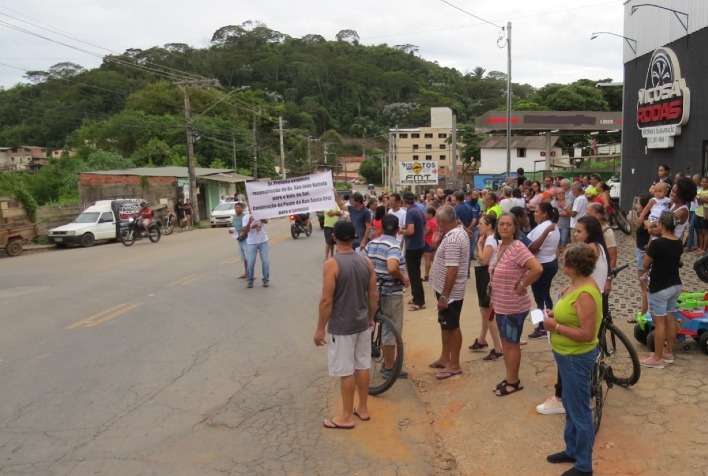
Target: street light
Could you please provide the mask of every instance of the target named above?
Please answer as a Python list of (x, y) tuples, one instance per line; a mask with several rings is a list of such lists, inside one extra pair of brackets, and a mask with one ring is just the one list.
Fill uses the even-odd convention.
[(679, 21), (687, 34), (688, 34), (688, 23), (689, 15), (690, 14), (666, 7), (654, 4), (638, 4), (631, 7), (630, 15), (633, 15), (639, 8), (647, 6), (649, 7), (653, 7), (669, 11), (673, 13), (678, 21)]
[(637, 50), (637, 41), (631, 38), (625, 37), (625, 36), (610, 32), (593, 32), (590, 39), (592, 40), (597, 38), (601, 34), (606, 34), (618, 37), (623, 38), (636, 56)]

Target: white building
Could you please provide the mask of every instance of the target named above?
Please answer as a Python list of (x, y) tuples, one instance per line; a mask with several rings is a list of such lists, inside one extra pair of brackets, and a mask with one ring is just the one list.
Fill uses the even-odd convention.
[[(518, 168), (522, 168), (526, 171), (542, 170), (547, 169), (546, 164), (547, 158), (551, 161), (562, 156), (562, 150), (559, 144), (559, 138), (555, 136), (550, 136), (550, 145), (546, 136), (512, 136), (510, 148), (510, 165), (509, 169), (513, 174)], [(506, 136), (492, 136), (484, 139), (479, 144), (481, 160), (479, 174), (495, 174), (507, 173)], [(547, 157), (547, 148), (550, 152), (550, 157)]]

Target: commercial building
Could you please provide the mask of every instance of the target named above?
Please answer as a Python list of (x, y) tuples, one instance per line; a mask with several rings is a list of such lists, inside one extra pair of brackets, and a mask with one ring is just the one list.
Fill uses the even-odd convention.
[(708, 86), (708, 1), (666, 0), (652, 4), (632, 0), (624, 4), (624, 30), (625, 44), (623, 54), (624, 78), (622, 162), (622, 206), (627, 210), (631, 205), (634, 197), (646, 192), (656, 177), (658, 165), (668, 164), (672, 176), (677, 172), (706, 175), (708, 171), (708, 94), (704, 93)]
[[(460, 146), (456, 146), (456, 161), (452, 160), (453, 148), (451, 142), (454, 120), (452, 109), (445, 107), (432, 107), (430, 112), (431, 116), (430, 127), (424, 127), (389, 130), (393, 159), (390, 165), (390, 177), (386, 185), (393, 189), (398, 189), (412, 185), (419, 185), (436, 187), (439, 180), (442, 187), (451, 175), (453, 163), (460, 165), (459, 151)], [(402, 171), (409, 164), (408, 172)], [(428, 177), (422, 181), (418, 179)]]

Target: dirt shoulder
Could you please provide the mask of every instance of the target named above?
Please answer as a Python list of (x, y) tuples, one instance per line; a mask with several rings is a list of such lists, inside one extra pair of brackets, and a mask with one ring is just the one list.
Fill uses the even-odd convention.
[[(491, 390), (504, 376), (504, 361), (486, 362), (481, 360), (486, 353), (469, 351), (467, 347), (479, 333), (481, 321), (473, 279), (468, 282), (461, 326), (464, 339), (461, 361), (464, 375), (441, 381), (434, 379), (435, 371), (427, 366), (440, 354), (440, 336), (431, 289), (426, 285), (427, 310), (406, 312), (404, 338), (406, 345), (406, 360), (412, 382), (425, 405), (436, 436), (437, 473), (469, 475), (504, 474), (561, 474), (569, 465), (549, 465), (545, 459), (546, 455), (563, 449), (564, 415), (543, 416), (537, 413), (534, 408), (551, 394), (556, 376), (556, 366), (546, 339), (531, 341), (522, 348), (521, 378), (524, 388), (522, 392), (501, 398), (494, 395)], [(628, 389), (616, 387), (610, 390), (600, 430), (596, 438), (593, 458), (596, 475), (708, 474), (708, 432), (706, 428), (708, 406), (708, 357), (699, 350), (697, 343), (690, 339), (687, 351), (677, 346), (676, 363), (663, 369), (644, 369), (637, 385)], [(616, 323), (630, 338), (641, 357), (648, 353), (647, 348), (633, 339), (633, 324), (626, 323), (626, 318), (637, 312), (639, 306), (636, 276), (633, 265), (615, 281), (611, 303)], [(698, 281), (692, 269), (696, 253), (684, 255), (682, 277), (686, 291), (704, 291), (708, 286)], [(618, 234), (620, 264), (634, 260), (633, 238)], [(554, 281), (554, 288), (568, 281), (559, 275)], [(532, 330), (531, 323), (525, 325), (525, 335)]]

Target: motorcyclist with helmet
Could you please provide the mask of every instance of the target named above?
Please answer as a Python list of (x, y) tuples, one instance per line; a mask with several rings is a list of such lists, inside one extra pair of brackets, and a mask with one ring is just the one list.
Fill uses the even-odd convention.
[(152, 221), (153, 217), (153, 211), (148, 205), (146, 201), (140, 201), (140, 210), (139, 214), (141, 221), (141, 225), (145, 232), (145, 236), (149, 234), (148, 228)]

